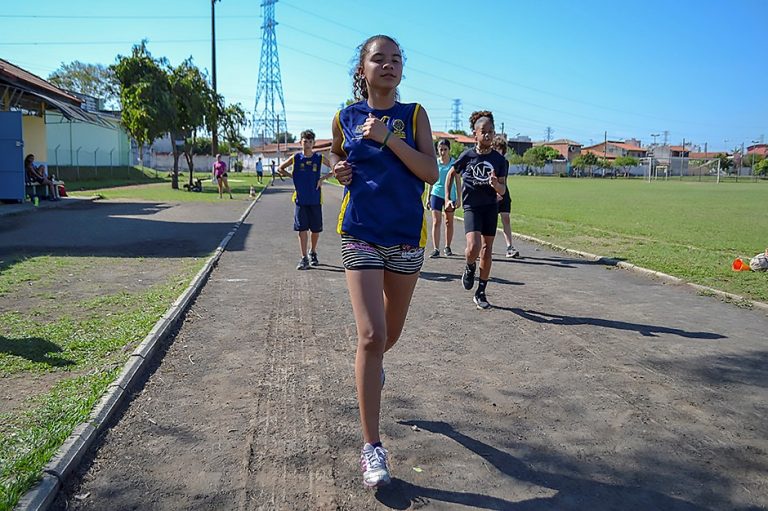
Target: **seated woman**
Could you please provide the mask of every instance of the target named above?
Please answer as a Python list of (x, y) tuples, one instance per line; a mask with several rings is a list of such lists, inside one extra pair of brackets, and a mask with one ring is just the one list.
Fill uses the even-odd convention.
[(24, 164), (26, 181), (31, 183), (34, 182), (48, 187), (50, 193), (49, 200), (59, 200), (55, 184), (44, 174), (42, 165), (36, 167), (34, 164), (34, 154), (30, 154), (25, 157)]

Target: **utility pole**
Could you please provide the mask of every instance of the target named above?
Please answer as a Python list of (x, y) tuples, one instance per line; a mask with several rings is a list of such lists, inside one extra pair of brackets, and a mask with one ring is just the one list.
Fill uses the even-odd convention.
[(604, 159), (607, 160), (607, 131), (605, 131), (604, 134)]
[(501, 122), (501, 132), (503, 136), (504, 134), (504, 122)]
[(452, 124), (452, 129), (456, 131), (461, 129), (461, 122), (460, 118), (461, 112), (461, 99), (453, 99), (452, 108), (451, 112), (452, 116), (451, 122)]
[(686, 142), (684, 137), (682, 140), (682, 148), (680, 164), (680, 178), (682, 182), (683, 176), (683, 170), (685, 158), (685, 152)]
[(663, 145), (666, 147), (668, 145), (669, 131), (667, 130), (665, 130), (661, 133), (663, 133)]
[(216, 63), (216, 48), (215, 44), (216, 40), (215, 35), (215, 3), (221, 0), (211, 0), (211, 34), (212, 56), (212, 85), (214, 96), (214, 102), (212, 114), (211, 130), (212, 142), (212, 156), (215, 156), (218, 152), (218, 135), (217, 131), (218, 103), (217, 86)]

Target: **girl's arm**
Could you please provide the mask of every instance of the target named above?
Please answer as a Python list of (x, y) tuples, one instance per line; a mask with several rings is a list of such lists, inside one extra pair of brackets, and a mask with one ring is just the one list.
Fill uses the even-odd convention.
[(423, 108), (419, 108), (416, 121), (416, 149), (411, 147), (398, 137), (386, 137), (389, 132), (386, 126), (382, 121), (370, 114), (363, 126), (363, 137), (383, 144), (386, 138), (386, 145), (408, 168), (411, 172), (422, 180), (430, 184), (434, 184), (439, 176), (435, 151), (433, 145), (431, 127), (427, 113)]
[(338, 122), (338, 113), (332, 121), (332, 130), (333, 140), (329, 159), (334, 176), (341, 184), (346, 186), (351, 182), (352, 176), (352, 167), (347, 163), (345, 154), (342, 145), (342, 132)]

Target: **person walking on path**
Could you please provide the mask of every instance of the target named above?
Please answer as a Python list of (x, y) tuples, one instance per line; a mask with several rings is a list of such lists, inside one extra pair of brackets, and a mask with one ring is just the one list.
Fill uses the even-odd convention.
[[(519, 258), (520, 254), (518, 250), (514, 248), (512, 242), (510, 212), (511, 214), (511, 197), (508, 185), (504, 194), (497, 197), (499, 204), (499, 216), (501, 220), (503, 232), (506, 244), (506, 249), (505, 256), (508, 258)], [(507, 177), (509, 172), (509, 163), (506, 159), (506, 155), (508, 148), (506, 139), (499, 134), (494, 138), (493, 145), (493, 149), (495, 150), (505, 158), (507, 171)]]
[(221, 158), (221, 154), (216, 154), (216, 160), (213, 165), (213, 175), (218, 187), (219, 198), (223, 198), (223, 191), (225, 190), (229, 195), (230, 199), (234, 199), (229, 187), (227, 177), (227, 165)]
[(260, 156), (257, 161), (255, 167), (257, 175), (257, 179), (259, 183), (262, 183), (263, 177), (263, 166), (262, 157)]
[(330, 158), (334, 174), (345, 188), (337, 229), (342, 237), (342, 256), (358, 337), (355, 364), (355, 376), (363, 440), (360, 460), (364, 484), (369, 487), (385, 486), (391, 480), (386, 449), (382, 445), (379, 428), (382, 387), (384, 383), (383, 356), (397, 341), (402, 331), (423, 260), (426, 241), (426, 213), (422, 203), (425, 183), (435, 184), (438, 174), (428, 115), (418, 103), (399, 103), (397, 88), (402, 78), (403, 56), (399, 44), (389, 36), (377, 35), (371, 37), (358, 47), (357, 58), (353, 73), (353, 86), (356, 102), (337, 113), (332, 123), (333, 141)]
[[(323, 229), (321, 183), (333, 175), (329, 173), (322, 173), (323, 165), (330, 168), (330, 162), (320, 153), (315, 153), (313, 149), (315, 142), (315, 133), (311, 130), (304, 130), (299, 137), (303, 151), (292, 155), (289, 159), (282, 163), (278, 169), (280, 176), (291, 177), (295, 188), (293, 199), (295, 204), (294, 219), (294, 231), (298, 232), (301, 255), (302, 256), (296, 268), (298, 270), (306, 270), (313, 266), (319, 266), (317, 247), (320, 233)], [(311, 246), (308, 254), (308, 237)], [(287, 167), (292, 167), (292, 172), (287, 171)]]
[[(444, 253), (446, 257), (452, 255), (451, 245), (454, 231), (454, 219), (455, 207), (445, 204), (445, 181), (448, 173), (455, 160), (450, 155), (450, 141), (443, 139), (437, 143), (438, 156), (437, 163), (439, 174), (437, 182), (429, 188), (427, 207), (432, 211), (432, 230), (433, 250), (429, 258), (439, 257), (439, 251), (443, 213), (445, 218), (446, 241)], [(454, 189), (450, 197), (452, 201), (456, 201), (456, 193)]]
[(465, 258), (466, 262), (462, 277), (462, 283), (465, 289), (471, 290), (474, 286), (478, 257), (480, 261), (480, 271), (478, 287), (473, 299), (478, 309), (487, 309), (491, 307), (486, 297), (486, 289), (490, 274), (492, 262), (492, 250), (498, 223), (498, 205), (497, 196), (505, 194), (506, 186), (507, 161), (497, 152), (492, 149), (492, 143), (495, 133), (493, 114), (489, 111), (476, 111), (471, 114), (469, 121), (476, 143), (475, 147), (465, 150), (459, 157), (449, 172), (446, 181), (446, 205), (450, 200), (450, 193), (454, 182), (462, 188), (462, 203), (464, 207), (464, 220), (466, 240)]

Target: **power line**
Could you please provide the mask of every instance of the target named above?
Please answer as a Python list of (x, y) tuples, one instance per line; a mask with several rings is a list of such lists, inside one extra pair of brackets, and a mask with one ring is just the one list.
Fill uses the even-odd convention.
[[(172, 13), (165, 15), (117, 15), (113, 16), (101, 15), (52, 15), (22, 14), (0, 14), (0, 18), (21, 19), (72, 19), (95, 20), (116, 20), (120, 21), (128, 19), (145, 20), (160, 20), (164, 21), (173, 20), (187, 20), (194, 19), (209, 20), (208, 16), (179, 15)], [(227, 15), (216, 17), (220, 19), (224, 18), (241, 19), (261, 18), (261, 15)]]
[[(57, 41), (35, 42), (0, 42), (0, 46), (42, 46), (49, 45), (53, 46), (70, 45), (96, 45), (137, 44), (136, 40), (130, 41)], [(147, 38), (148, 43), (166, 44), (210, 42), (210, 39), (188, 39), (166, 40), (155, 40)], [(261, 37), (239, 37), (237, 38), (219, 38), (216, 42), (231, 42), (254, 41), (261, 41)]]

